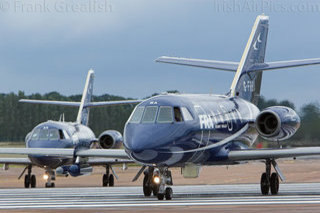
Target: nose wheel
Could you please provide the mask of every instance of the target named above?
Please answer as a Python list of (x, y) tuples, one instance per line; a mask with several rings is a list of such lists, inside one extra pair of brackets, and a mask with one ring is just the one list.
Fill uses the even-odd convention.
[(43, 175), (44, 179), (48, 182), (45, 183), (45, 187), (48, 188), (53, 188), (55, 187), (55, 183), (51, 181), (54, 181), (55, 179), (55, 172), (51, 170), (47, 170), (44, 175), (44, 177)]
[(277, 195), (279, 190), (279, 175), (276, 173), (275, 172), (271, 174), (271, 162), (272, 161), (268, 160), (266, 162), (266, 172), (261, 175), (261, 177), (260, 186), (262, 195), (268, 195), (270, 190), (272, 195)]

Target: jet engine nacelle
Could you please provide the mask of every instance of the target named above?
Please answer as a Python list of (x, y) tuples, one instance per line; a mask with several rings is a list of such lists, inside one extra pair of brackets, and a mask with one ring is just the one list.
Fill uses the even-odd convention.
[(285, 140), (289, 138), (294, 135), (300, 126), (300, 118), (294, 110), (290, 108), (281, 106), (276, 106), (272, 107), (269, 107), (264, 110), (257, 116), (255, 124), (258, 132), (261, 137), (267, 140), (272, 141), (280, 141)]
[(106, 130), (108, 131), (104, 131), (99, 137), (99, 144), (102, 149), (113, 149), (120, 148), (123, 142), (123, 138), (120, 132), (113, 130)]

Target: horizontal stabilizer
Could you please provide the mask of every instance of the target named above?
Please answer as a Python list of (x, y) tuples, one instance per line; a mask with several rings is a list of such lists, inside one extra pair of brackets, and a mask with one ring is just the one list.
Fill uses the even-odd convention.
[(303, 66), (314, 65), (320, 64), (320, 58), (314, 58), (310, 59), (306, 59), (296, 60), (284, 61), (270, 62), (258, 64), (254, 65), (250, 70), (251, 71), (264, 70), (264, 71), (276, 69), (280, 69), (287, 68)]
[(20, 99), (19, 102), (23, 103), (40, 104), (56, 105), (67, 106), (78, 107), (80, 106), (80, 102), (76, 102), (60, 101), (56, 101), (40, 100), (23, 99)]
[[(141, 100), (122, 100), (118, 101), (110, 101), (94, 102), (90, 102), (84, 105), (84, 108), (102, 107), (107, 106), (114, 106), (128, 104), (137, 104), (143, 101)], [(80, 102), (76, 102), (60, 101), (54, 101), (38, 100), (22, 99), (18, 101), (22, 103), (41, 104), (56, 105), (65, 106), (78, 107), (80, 106)]]
[(223, 61), (207, 60), (199, 59), (191, 59), (187, 58), (171, 57), (164, 56), (157, 58), (155, 61), (157, 62), (173, 64), (181, 65), (198, 67), (214, 69), (229, 71), (236, 71), (239, 63), (235, 62)]
[[(209, 60), (197, 59), (187, 58), (171, 57), (163, 56), (156, 59), (156, 62), (173, 64), (205, 68), (222, 70), (236, 72), (237, 68), (239, 64), (238, 62), (222, 61)], [(302, 66), (315, 65), (320, 64), (320, 58), (313, 58), (309, 59), (291, 60), (285, 61), (267, 62), (254, 64), (249, 70), (249, 72), (254, 71), (266, 71), (270, 70), (279, 69), (289, 68)]]

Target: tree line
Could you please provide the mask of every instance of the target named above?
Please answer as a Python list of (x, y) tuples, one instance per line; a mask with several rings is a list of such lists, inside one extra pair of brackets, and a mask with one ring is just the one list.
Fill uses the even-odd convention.
[[(57, 92), (51, 92), (42, 95), (38, 93), (30, 95), (26, 95), (21, 90), (17, 93), (0, 94), (0, 142), (20, 141), (24, 141), (25, 136), (39, 123), (49, 120), (59, 120), (60, 116), (64, 113), (65, 117), (65, 121), (75, 121), (77, 116), (78, 108), (61, 106), (46, 105), (19, 103), (19, 99), (32, 99), (47, 100), (70, 101), (81, 101), (81, 95), (64, 96)], [(287, 106), (297, 111), (301, 119), (301, 126), (295, 136), (285, 143), (286, 145), (299, 146), (311, 145), (316, 146), (320, 145), (320, 134), (318, 129), (320, 126), (320, 105), (316, 102), (303, 105), (300, 109), (296, 109), (294, 104), (287, 100), (280, 101), (273, 99), (268, 100), (261, 96), (257, 107), (261, 110), (270, 106)], [(89, 125), (96, 135), (98, 137), (104, 130), (111, 129), (117, 130), (122, 133), (124, 125), (134, 108), (134, 105), (122, 105), (120, 106), (111, 106), (100, 108), (94, 108), (90, 110)], [(97, 96), (93, 96), (93, 101), (101, 101), (126, 100), (126, 98), (107, 94)], [(274, 146), (274, 144), (264, 142), (269, 146)], [(178, 91), (169, 91), (173, 93)]]

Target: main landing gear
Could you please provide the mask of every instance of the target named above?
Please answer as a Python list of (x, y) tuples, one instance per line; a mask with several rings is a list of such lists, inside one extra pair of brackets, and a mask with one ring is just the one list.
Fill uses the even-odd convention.
[(44, 180), (48, 181), (45, 183), (45, 187), (48, 188), (53, 188), (55, 187), (55, 183), (50, 181), (54, 181), (55, 179), (55, 172), (52, 170), (47, 170), (43, 176)]
[(167, 200), (171, 200), (173, 196), (173, 191), (171, 187), (168, 187), (168, 185), (173, 185), (171, 173), (172, 172), (167, 169), (169, 168), (161, 168), (157, 169), (157, 168), (150, 167), (144, 171), (143, 190), (144, 194), (146, 197), (151, 196), (152, 192), (154, 196), (157, 196), (158, 200), (163, 200), (164, 198)]
[(36, 186), (36, 179), (35, 175), (32, 174), (32, 167), (31, 165), (25, 168), (29, 171), (28, 172), (25, 176), (24, 181), (24, 187), (27, 188), (32, 187), (30, 188), (35, 188)]
[(108, 165), (106, 165), (106, 173), (103, 175), (102, 182), (103, 187), (108, 187), (106, 186), (113, 187), (114, 185), (114, 175), (112, 174), (110, 174), (110, 166)]
[[(261, 175), (261, 183), (260, 181), (261, 193), (264, 195), (268, 195), (270, 190), (272, 195), (274, 195), (278, 194), (279, 188), (279, 175), (282, 182), (284, 179), (284, 178), (275, 161), (273, 160), (267, 159), (265, 163), (266, 167), (266, 172)], [(274, 167), (274, 169), (278, 172), (271, 173), (271, 163)]]

